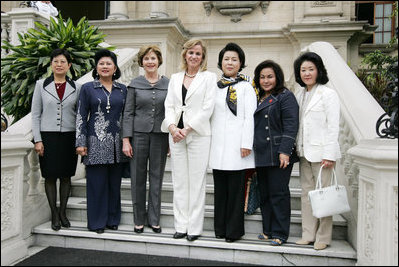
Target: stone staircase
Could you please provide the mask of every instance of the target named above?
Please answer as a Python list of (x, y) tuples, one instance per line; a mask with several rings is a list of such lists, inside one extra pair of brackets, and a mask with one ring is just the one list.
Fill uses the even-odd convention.
[(161, 224), (163, 230), (161, 234), (154, 234), (150, 228), (145, 227), (143, 234), (133, 233), (133, 213), (130, 189), (130, 179), (123, 177), (121, 190), (122, 206), (122, 212), (121, 223), (117, 231), (107, 230), (102, 234), (88, 231), (87, 227), (85, 178), (73, 181), (72, 193), (68, 203), (68, 217), (71, 221), (72, 227), (68, 229), (64, 228), (57, 232), (53, 231), (50, 226), (51, 222), (47, 222), (34, 228), (35, 245), (78, 248), (133, 253), (148, 254), (221, 261), (267, 265), (320, 265), (324, 266), (335, 265), (356, 265), (356, 252), (346, 240), (347, 234), (347, 225), (343, 217), (339, 215), (333, 217), (333, 240), (331, 246), (321, 251), (315, 251), (311, 245), (299, 246), (294, 243), (301, 237), (300, 187), (298, 165), (295, 164), (290, 183), (292, 215), (291, 219), (290, 236), (287, 243), (279, 247), (274, 247), (267, 241), (258, 241), (257, 236), (262, 230), (261, 215), (259, 209), (254, 215), (245, 215), (245, 236), (240, 240), (233, 243), (229, 243), (214, 237), (213, 224), (213, 196), (214, 190), (211, 170), (208, 170), (207, 177), (205, 218), (203, 235), (196, 241), (190, 242), (185, 239), (173, 239), (174, 230), (172, 198), (173, 194), (170, 165), (168, 160), (166, 167), (162, 191)]

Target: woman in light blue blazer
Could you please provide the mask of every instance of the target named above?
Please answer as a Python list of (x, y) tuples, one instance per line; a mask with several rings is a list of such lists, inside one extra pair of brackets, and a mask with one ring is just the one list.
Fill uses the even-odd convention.
[[(53, 230), (57, 231), (62, 227), (70, 227), (70, 223), (66, 216), (66, 209), (71, 187), (71, 177), (75, 175), (77, 160), (77, 156), (75, 152), (75, 138), (77, 101), (80, 89), (80, 85), (67, 77), (66, 75), (71, 66), (71, 58), (68, 52), (63, 49), (56, 49), (51, 53), (50, 60), (53, 74), (48, 78), (37, 81), (33, 96), (31, 113), (32, 115), (32, 129), (35, 145), (35, 150), (39, 156), (40, 166), (42, 175), (45, 179), (45, 190), (51, 211), (51, 226)], [(60, 208), (58, 212), (56, 204), (57, 197), (56, 184), (57, 178), (60, 178)]]

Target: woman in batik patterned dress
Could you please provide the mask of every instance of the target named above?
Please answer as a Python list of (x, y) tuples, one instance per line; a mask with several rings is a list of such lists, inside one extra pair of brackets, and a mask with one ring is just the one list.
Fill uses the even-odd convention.
[(104, 49), (99, 51), (95, 55), (95, 68), (92, 75), (95, 80), (84, 84), (82, 87), (78, 104), (78, 111), (76, 125), (76, 150), (78, 154), (82, 156), (83, 163), (86, 165), (87, 212), (88, 224), (88, 229), (99, 233), (103, 233), (105, 228), (113, 230), (117, 230), (120, 222), (121, 214), (121, 203), (120, 192), (122, 172), (123, 170), (121, 162), (128, 160), (122, 154), (120, 137), (122, 113), (124, 108), (127, 91), (126, 86), (115, 81), (121, 76), (116, 56), (113, 52)]

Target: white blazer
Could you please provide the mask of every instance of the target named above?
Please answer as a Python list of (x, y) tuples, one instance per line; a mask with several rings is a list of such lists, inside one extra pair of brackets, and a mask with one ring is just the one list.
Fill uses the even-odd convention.
[[(303, 143), (304, 155), (307, 160), (311, 162), (319, 162), (323, 159), (334, 161), (341, 157), (340, 149), (338, 140), (339, 132), (340, 106), (339, 98), (336, 92), (328, 87), (327, 86), (318, 84), (313, 90), (315, 90), (314, 94), (302, 116), (303, 138)], [(306, 89), (302, 88), (296, 96), (300, 106), (302, 106), (303, 95)]]
[(253, 115), (257, 107), (257, 100), (255, 92), (250, 82), (242, 81), (234, 85), (237, 95), (237, 116), (234, 115), (227, 106), (226, 99), (228, 86), (222, 89), (218, 88), (216, 94), (216, 100), (214, 112), (211, 119), (212, 134), (209, 167), (213, 169), (224, 170), (241, 170), (255, 167), (254, 156), (254, 151), (248, 157), (241, 158), (241, 148), (253, 150), (254, 124), (254, 119)]
[(172, 74), (168, 87), (168, 92), (165, 101), (165, 118), (162, 123), (161, 128), (162, 132), (169, 132), (168, 128), (171, 124), (175, 124), (177, 126), (183, 110), (184, 111), (183, 118), (184, 127), (190, 126), (199, 136), (211, 136), (210, 119), (214, 108), (215, 98), (215, 93), (217, 89), (217, 78), (216, 74), (208, 71), (203, 72), (198, 72), (187, 90), (187, 94), (185, 100), (185, 106), (183, 106), (182, 97), (182, 88), (185, 72), (181, 72)]

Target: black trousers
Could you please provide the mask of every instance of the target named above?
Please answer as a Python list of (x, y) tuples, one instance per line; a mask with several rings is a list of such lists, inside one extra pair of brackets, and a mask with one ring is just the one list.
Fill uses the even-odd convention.
[(246, 170), (232, 171), (214, 170), (213, 169), (214, 187), (214, 223), (215, 235), (224, 236), (231, 239), (238, 239), (245, 234), (244, 223), (245, 178)]
[(272, 238), (278, 238), (286, 241), (289, 235), (290, 223), (291, 207), (290, 198), (289, 183), (293, 165), (288, 165), (286, 169), (279, 168), (278, 166), (262, 167), (258, 167), (256, 168), (258, 180), (258, 184), (261, 201), (260, 206), (262, 215), (263, 233)]

